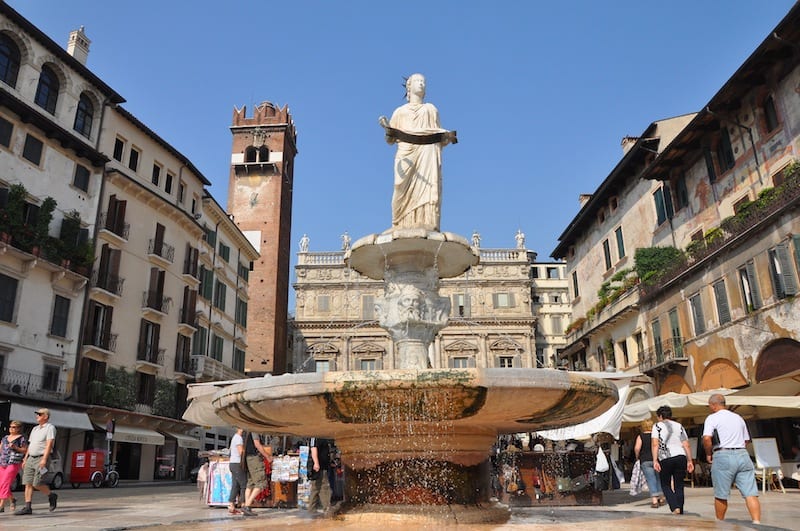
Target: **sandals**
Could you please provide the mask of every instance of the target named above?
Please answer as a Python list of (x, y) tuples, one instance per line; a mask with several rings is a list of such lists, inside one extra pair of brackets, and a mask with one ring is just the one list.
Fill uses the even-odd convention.
[(242, 513), (243, 512), (235, 508), (228, 510), (228, 514), (233, 515), (241, 515)]

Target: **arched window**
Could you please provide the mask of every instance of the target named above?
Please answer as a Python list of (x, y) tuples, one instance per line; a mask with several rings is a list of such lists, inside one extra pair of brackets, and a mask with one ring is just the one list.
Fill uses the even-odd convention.
[(35, 103), (50, 113), (55, 114), (56, 105), (59, 91), (59, 81), (54, 71), (47, 66), (43, 66), (41, 72), (35, 97)]
[(259, 162), (268, 162), (269, 160), (269, 149), (265, 146), (261, 146), (259, 149)]
[(74, 130), (86, 137), (90, 138), (92, 127), (94, 107), (91, 101), (87, 95), (81, 94), (77, 107), (74, 125)]
[(15, 87), (17, 79), (20, 63), (20, 54), (19, 49), (15, 43), (6, 35), (0, 33), (0, 79), (11, 87)]
[(256, 158), (257, 154), (257, 150), (253, 147), (251, 146), (245, 149), (245, 161), (246, 163), (250, 163), (257, 162)]

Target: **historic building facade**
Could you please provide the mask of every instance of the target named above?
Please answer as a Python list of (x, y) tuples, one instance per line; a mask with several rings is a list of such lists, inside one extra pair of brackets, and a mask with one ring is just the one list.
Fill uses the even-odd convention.
[(245, 361), (245, 370), (249, 375), (281, 374), (287, 371), (286, 347), (287, 343), (286, 325), (288, 316), (289, 272), (291, 245), (290, 241), (294, 160), (297, 153), (295, 127), (287, 105), (280, 109), (267, 101), (255, 107), (252, 117), (246, 117), (246, 108), (234, 110), (231, 130), (233, 139), (228, 198), (228, 207), (238, 227), (248, 238), (260, 255), (254, 263), (251, 275), (251, 316), (250, 353)]
[[(770, 382), (800, 370), (800, 309), (796, 300), (800, 262), (800, 184), (797, 161), (800, 144), (800, 106), (796, 103), (800, 77), (797, 49), (800, 42), (800, 8), (795, 7), (697, 115), (683, 116), (681, 128), (665, 136), (658, 121), (636, 139), (618, 166), (589, 200), (561, 237), (553, 256), (566, 258), (571, 282), (574, 315), (563, 356), (572, 364), (584, 357), (590, 367), (599, 367), (612, 358), (650, 376), (658, 394), (753, 386), (768, 393)], [(613, 278), (622, 257), (614, 253), (622, 233), (627, 257), (642, 250), (636, 265), (639, 272)]]
[[(450, 324), (439, 332), (432, 345), (429, 357), (430, 367), (533, 367), (552, 366), (553, 353), (563, 341), (563, 330), (559, 331), (558, 324), (568, 322), (567, 287), (562, 262), (536, 263), (536, 253), (522, 248), (506, 249), (480, 249), (480, 263), (459, 277), (440, 280), (440, 294), (451, 300)], [(344, 251), (326, 252), (310, 252), (302, 244), (295, 269), (296, 315), (291, 324), (292, 335), (290, 345), (293, 372), (389, 369), (396, 367), (396, 355), (388, 333), (378, 326), (374, 309), (375, 303), (383, 294), (383, 283), (366, 278), (347, 268), (344, 262)], [(547, 315), (545, 322), (537, 324), (540, 315)]]

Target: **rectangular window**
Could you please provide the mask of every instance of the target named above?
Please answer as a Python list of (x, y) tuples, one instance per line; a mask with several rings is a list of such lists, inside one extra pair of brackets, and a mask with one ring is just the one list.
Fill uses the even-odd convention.
[(226, 261), (224, 262), (229, 262), (230, 256), (230, 247), (221, 242), (219, 244), (219, 254), (222, 259)]
[(375, 320), (375, 301), (373, 295), (362, 295), (361, 300), (361, 310), (363, 320)]
[(655, 203), (657, 218), (657, 224), (660, 225), (673, 217), (673, 210), (670, 190), (668, 186), (663, 186), (653, 193)]
[(623, 366), (627, 368), (630, 364), (628, 349), (626, 340), (623, 340), (617, 343), (619, 350), (622, 354)]
[(131, 148), (129, 158), (129, 162), (128, 166), (132, 171), (136, 172), (138, 168), (140, 155), (140, 151), (135, 148)]
[(778, 127), (779, 123), (773, 98), (771, 95), (766, 98), (762, 107), (764, 114), (764, 122), (765, 128), (767, 133), (774, 131)]
[(717, 157), (721, 170), (724, 172), (734, 167), (735, 163), (735, 159), (727, 127), (723, 126), (720, 129), (720, 138), (717, 150)]
[(751, 260), (746, 263), (745, 266), (738, 270), (739, 276), (739, 281), (746, 312), (749, 313), (759, 309), (762, 305), (759, 286), (757, 281), (754, 262)]
[(164, 192), (171, 195), (173, 183), (174, 177), (169, 171), (166, 175), (165, 181)]
[(515, 306), (513, 294), (503, 292), (505, 293), (493, 293), (493, 304), (494, 308), (510, 308)]
[(70, 299), (57, 295), (55, 296), (50, 334), (60, 337), (67, 337), (67, 329), (70, 305)]
[(217, 308), (224, 312), (225, 310), (225, 305), (226, 293), (227, 285), (220, 281), (218, 279), (215, 284), (214, 292), (213, 305)]
[(797, 294), (797, 285), (792, 267), (792, 263), (787, 244), (780, 244), (769, 251), (770, 270), (775, 294), (778, 299), (783, 299), (789, 296), (793, 296)]
[(552, 315), (551, 317), (552, 333), (555, 335), (562, 335), (564, 332), (563, 320), (561, 315)]
[(452, 295), (452, 310), (451, 314), (456, 317), (469, 317), (470, 313), (469, 296), (464, 293), (460, 293)]
[(656, 361), (660, 363), (663, 361), (663, 346), (661, 332), (660, 321), (658, 318), (651, 321), (651, 329), (654, 349), (656, 357)]
[(545, 368), (546, 366), (545, 359), (545, 355), (543, 347), (536, 347), (536, 368)]
[(693, 322), (695, 335), (699, 335), (705, 333), (705, 321), (702, 306), (701, 294), (697, 293), (689, 297), (689, 301)]
[(206, 353), (207, 329), (203, 327), (198, 327), (193, 336), (192, 345), (192, 355), (205, 355)]
[(576, 271), (573, 271), (572, 273), (573, 295), (574, 299), (575, 298), (579, 297), (580, 293), (579, 288), (577, 273)]
[(11, 140), (13, 131), (13, 124), (9, 121), (1, 117), (0, 118), (0, 144), (6, 147), (10, 147)]
[(121, 163), (123, 158), (125, 145), (125, 141), (118, 137), (116, 138), (113, 152), (113, 158)]
[(185, 184), (181, 181), (178, 185), (178, 194), (177, 199), (179, 204), (183, 204), (185, 199), (185, 193), (186, 189)]
[(154, 163), (152, 170), (151, 181), (154, 186), (159, 186), (161, 173), (163, 168), (158, 164)]
[(612, 266), (612, 262), (610, 249), (610, 245), (608, 239), (605, 239), (602, 244), (604, 257), (605, 269), (607, 272)]
[(560, 278), (559, 273), (559, 269), (556, 267), (547, 267), (546, 270), (548, 279), (558, 279)]
[(18, 280), (3, 274), (0, 274), (0, 321), (8, 322), (13, 323), (18, 284)]
[(720, 325), (730, 322), (731, 318), (727, 295), (724, 280), (719, 280), (712, 285), (715, 297), (716, 307), (717, 307), (718, 321)]
[(237, 301), (235, 315), (235, 321), (243, 327), (247, 328), (247, 302), (237, 297)]
[(233, 364), (232, 368), (237, 371), (243, 373), (245, 372), (245, 351), (238, 348), (234, 348), (233, 357)]
[(315, 372), (320, 373), (325, 373), (330, 371), (330, 360), (315, 360)]
[(59, 390), (59, 382), (61, 370), (60, 366), (48, 364), (45, 364), (43, 368), (42, 383), (42, 390), (56, 392)]
[(682, 345), (683, 341), (680, 326), (678, 315), (677, 308), (672, 308), (668, 313), (672, 337), (674, 351), (676, 356), (682, 356)]
[(29, 134), (27, 134), (22, 154), (24, 158), (38, 166), (40, 164), (43, 148), (43, 142)]
[(539, 268), (535, 266), (532, 266), (530, 270), (530, 278), (534, 279), (538, 279), (539, 277)]
[(707, 172), (709, 180), (712, 185), (716, 180), (717, 177), (716, 174), (712, 154), (710, 150), (706, 149), (704, 151), (704, 156)]
[(499, 356), (498, 359), (498, 367), (503, 368), (513, 368), (514, 365), (513, 362), (514, 359), (513, 356)]
[(452, 357), (451, 360), (451, 368), (469, 368), (469, 361), (467, 357)]
[(214, 279), (213, 270), (207, 269), (201, 265), (199, 274), (200, 284), (198, 291), (199, 295), (206, 300), (211, 300), (213, 295), (213, 287)]
[(216, 360), (221, 362), (223, 358), (224, 338), (215, 334), (212, 334), (211, 351), (211, 357)]
[(88, 193), (89, 184), (90, 180), (90, 173), (89, 169), (79, 164), (76, 164), (74, 176), (73, 181), (73, 186)]
[(374, 359), (361, 359), (360, 362), (360, 370), (365, 371), (372, 371), (376, 370), (376, 360)]
[(330, 312), (330, 296), (326, 295), (317, 295), (317, 311), (322, 312)]
[(622, 259), (625, 255), (625, 249), (623, 233), (622, 227), (620, 225), (615, 231), (616, 240), (618, 253), (618, 259)]
[(675, 202), (676, 210), (680, 210), (685, 207), (688, 206), (689, 200), (688, 190), (686, 184), (686, 180), (685, 175), (681, 175), (675, 182), (675, 190), (676, 194)]
[(249, 279), (249, 270), (250, 270), (248, 265), (242, 264), (241, 261), (238, 265), (238, 267), (237, 272), (239, 277), (246, 281), (250, 280)]

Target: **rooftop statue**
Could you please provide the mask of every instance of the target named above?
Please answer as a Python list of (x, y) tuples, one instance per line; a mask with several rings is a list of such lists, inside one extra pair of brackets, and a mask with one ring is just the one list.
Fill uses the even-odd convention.
[(410, 76), (406, 82), (406, 97), (409, 102), (395, 109), (390, 120), (383, 116), (378, 120), (386, 133), (386, 139), (389, 144), (397, 144), (394, 166), (394, 189), (392, 201), (392, 228), (422, 228), (432, 231), (439, 231), (440, 223), (442, 179), (441, 168), (441, 148), (450, 143), (457, 143), (456, 132), (443, 129), (440, 125), (438, 111), (433, 104), (423, 102), (425, 95), (425, 77), (418, 73)]

